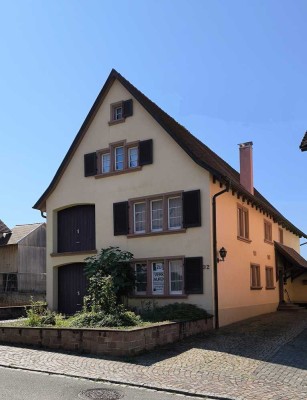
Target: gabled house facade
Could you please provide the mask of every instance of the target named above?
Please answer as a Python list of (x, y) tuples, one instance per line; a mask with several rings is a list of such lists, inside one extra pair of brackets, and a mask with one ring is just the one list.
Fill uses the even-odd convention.
[(24, 304), (28, 304), (31, 296), (37, 299), (44, 298), (46, 290), (46, 223), (41, 223), (21, 225), (16, 225), (11, 231), (0, 219), (0, 304), (4, 305), (8, 304), (13, 305)]
[[(47, 215), (47, 301), (50, 308), (66, 313), (72, 313), (81, 308), (86, 283), (83, 271), (85, 257), (109, 246), (117, 246), (134, 254), (134, 260), (131, 267), (135, 270), (137, 280), (134, 294), (129, 299), (129, 306), (140, 308), (149, 302), (160, 305), (172, 302), (187, 302), (195, 304), (214, 314), (222, 325), (251, 316), (276, 310), (280, 299), (278, 281), (286, 268), (281, 264), (277, 272), (274, 241), (280, 242), (279, 235), (283, 235), (283, 243), (299, 253), (299, 237), (307, 236), (287, 220), (254, 188), (251, 179), (252, 173), (244, 173), (248, 165), (252, 166), (251, 144), (242, 144), (242, 168), (241, 175), (155, 104), (116, 71), (112, 70), (108, 78), (51, 183), (34, 207)], [(218, 262), (218, 251), (223, 246), (229, 251), (224, 262)], [(294, 269), (300, 267), (294, 262)]]

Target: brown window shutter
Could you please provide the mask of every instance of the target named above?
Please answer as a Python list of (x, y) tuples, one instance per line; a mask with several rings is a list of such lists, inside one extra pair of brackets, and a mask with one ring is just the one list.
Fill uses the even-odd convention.
[(152, 164), (153, 162), (153, 141), (152, 139), (148, 139), (150, 140), (140, 141), (139, 146), (139, 165), (145, 165)]
[(114, 236), (123, 235), (127, 235), (129, 232), (129, 217), (128, 213), (129, 205), (127, 201), (123, 202), (113, 203), (113, 216), (114, 232)]
[(203, 294), (203, 257), (189, 257), (185, 259), (184, 265), (185, 277), (185, 294)]
[(195, 190), (191, 191), (183, 192), (183, 228), (197, 227), (201, 226), (201, 211), (200, 194), (200, 190)]
[(129, 117), (133, 115), (133, 102), (131, 98), (130, 100), (124, 101), (123, 102), (123, 116), (124, 118)]
[(84, 175), (85, 177), (89, 176), (93, 176), (97, 174), (97, 157), (96, 152), (92, 153), (86, 154), (84, 156)]

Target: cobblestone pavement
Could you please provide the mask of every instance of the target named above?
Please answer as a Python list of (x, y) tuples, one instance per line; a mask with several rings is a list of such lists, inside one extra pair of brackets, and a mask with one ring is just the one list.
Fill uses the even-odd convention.
[(237, 323), (184, 341), (134, 358), (126, 359), (95, 358), (95, 357), (9, 346), (0, 346), (0, 365), (74, 376), (149, 387), (181, 391), (186, 393), (240, 400), (307, 400), (307, 311), (297, 312), (283, 312), (268, 314)]

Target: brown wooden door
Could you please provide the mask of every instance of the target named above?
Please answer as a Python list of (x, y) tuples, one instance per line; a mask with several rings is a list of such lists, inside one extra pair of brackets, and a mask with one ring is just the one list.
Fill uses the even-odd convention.
[(91, 250), (95, 249), (95, 205), (81, 205), (79, 206), (69, 207), (58, 212), (58, 252), (73, 252)]
[(84, 263), (78, 263), (74, 264), (71, 264), (59, 267), (58, 274), (58, 311), (64, 314), (70, 315), (80, 311), (83, 305), (83, 298), (86, 293), (87, 280), (84, 271)]

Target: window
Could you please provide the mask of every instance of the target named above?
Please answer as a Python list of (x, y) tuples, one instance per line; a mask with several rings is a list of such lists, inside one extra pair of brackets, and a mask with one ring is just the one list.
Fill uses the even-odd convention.
[(162, 231), (163, 227), (163, 201), (164, 200), (161, 199), (157, 200), (152, 200), (151, 203), (151, 230), (154, 231)]
[(283, 229), (281, 228), (279, 228), (279, 241), (282, 245), (283, 243)]
[(182, 201), (181, 197), (173, 197), (168, 199), (168, 228), (171, 229), (180, 229), (182, 226)]
[(170, 197), (165, 194), (162, 198), (154, 199), (148, 198), (141, 202), (142, 205), (143, 225), (142, 223), (143, 230), (137, 230), (139, 214), (138, 216), (135, 206), (141, 203), (139, 202), (134, 202), (134, 214), (133, 218), (134, 222), (134, 233), (145, 233), (166, 231), (173, 230), (177, 230), (182, 228), (182, 196)]
[(115, 148), (115, 170), (123, 170), (124, 168), (124, 147), (122, 146)]
[(266, 267), (266, 289), (274, 289), (274, 281), (273, 268), (271, 267)]
[(141, 234), (148, 235), (153, 234), (182, 232), (187, 228), (192, 228), (201, 226), (201, 209), (200, 190), (191, 190), (193, 191), (160, 194), (153, 196), (132, 199), (125, 201), (113, 204), (113, 213), (114, 235), (129, 235), (129, 237), (136, 237)]
[(138, 170), (145, 165), (153, 164), (153, 142), (152, 138), (147, 140), (127, 143), (125, 140), (110, 144), (108, 148), (105, 148), (92, 153), (84, 154), (84, 176), (87, 177), (94, 176), (98, 178), (109, 176), (115, 174), (120, 174), (124, 172), (130, 172)]
[(260, 274), (260, 266), (256, 264), (251, 264), (250, 271), (251, 289), (262, 289), (261, 285)]
[(266, 220), (264, 220), (264, 240), (268, 242), (272, 242), (272, 223), (270, 221)]
[(238, 204), (237, 209), (237, 218), (238, 230), (237, 234), (239, 239), (245, 239), (249, 240), (249, 226), (248, 209)]
[(183, 290), (183, 268), (182, 261), (180, 260), (170, 260), (169, 263), (169, 274), (170, 290), (170, 294), (182, 294)]
[(126, 118), (133, 115), (133, 102), (131, 98), (130, 100), (117, 102), (118, 103), (111, 104), (110, 109), (110, 120), (109, 125), (111, 125), (118, 122), (124, 122)]
[(145, 202), (140, 202), (142, 203), (135, 203), (134, 206), (134, 232), (137, 233), (144, 233), (146, 228), (146, 206)]
[[(169, 257), (170, 258), (153, 259), (139, 261), (135, 261), (134, 268), (136, 276), (135, 295), (148, 296), (180, 296), (184, 295), (184, 260), (183, 258)], [(203, 279), (198, 277), (198, 284)], [(201, 261), (201, 272), (202, 270), (202, 259)]]
[(122, 105), (117, 105), (119, 106), (113, 106), (112, 115), (112, 120), (114, 121), (121, 120), (123, 117), (123, 109)]
[(136, 293), (141, 294), (145, 294), (147, 291), (147, 263), (136, 263), (135, 266), (136, 281), (136, 285), (135, 289)]
[(103, 173), (107, 173), (110, 172), (111, 166), (111, 160), (110, 153), (107, 153), (102, 155), (102, 171)]
[(138, 166), (138, 147), (132, 147), (128, 149), (128, 168), (134, 168)]
[(158, 295), (163, 295), (164, 293), (165, 276), (164, 271), (164, 263), (162, 262), (152, 262), (152, 290), (153, 294)]

